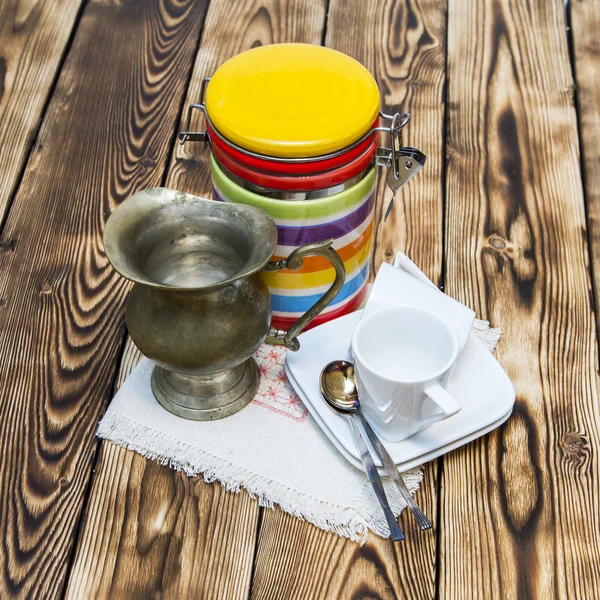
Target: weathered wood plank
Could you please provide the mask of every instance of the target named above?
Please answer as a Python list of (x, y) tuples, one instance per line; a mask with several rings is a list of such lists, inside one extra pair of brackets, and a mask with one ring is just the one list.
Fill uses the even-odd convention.
[[(327, 533), (276, 508), (272, 510), (263, 509), (251, 595), (252, 599), (307, 598), (329, 599), (334, 598), (433, 598), (435, 582), (435, 535), (433, 531), (421, 532), (406, 511), (398, 521), (408, 540), (397, 545), (371, 534), (363, 547), (333, 533)], [(431, 519), (435, 520), (436, 481), (434, 463), (426, 468), (424, 480), (416, 498)]]
[(517, 401), (513, 416), (502, 429), (445, 457), (441, 489), (440, 592), (441, 598), (583, 598), (595, 595), (600, 586), (600, 467), (600, 412), (598, 398), (598, 353), (588, 265), (588, 251), (572, 81), (562, 2), (487, 0), (475, 3), (451, 0), (449, 7), (446, 250), (446, 291), (505, 330), (496, 355), (517, 387)]
[[(208, 485), (200, 478), (191, 478), (148, 460), (137, 454), (108, 442), (102, 442), (95, 475), (66, 596), (72, 598), (170, 597), (175, 598), (227, 598), (246, 597), (249, 586), (256, 532), (258, 508), (247, 494), (228, 493), (220, 485)], [(118, 381), (119, 386), (142, 357), (129, 338), (122, 361)]]
[[(71, 598), (89, 597), (104, 598), (119, 596), (147, 597), (154, 594), (168, 597), (245, 598), (249, 590), (259, 514), (258, 503), (245, 495), (224, 492), (218, 484), (207, 484), (200, 478), (193, 478), (150, 463), (146, 459), (108, 443), (103, 442), (67, 595)], [(258, 44), (289, 41), (319, 43), (325, 16), (325, 2), (295, 0), (287, 2), (239, 0), (232, 3), (213, 2), (209, 8), (191, 83), (185, 105), (198, 100), (202, 78), (213, 73), (219, 65), (229, 57)], [(207, 151), (200, 145), (189, 144), (184, 147), (177, 145), (172, 166), (166, 182), (166, 186), (201, 195), (212, 195)], [(121, 366), (120, 382), (137, 362), (138, 357), (129, 343)], [(160, 526), (146, 545), (136, 541), (156, 524), (156, 514), (161, 514)], [(152, 497), (151, 505), (143, 503), (144, 497)]]
[[(600, 66), (600, 3), (593, 0), (572, 0), (569, 4), (571, 26), (570, 35), (572, 40), (579, 125), (587, 215), (588, 232), (595, 297), (597, 303), (600, 296), (600, 81), (598, 77)], [(600, 326), (600, 315), (596, 310), (597, 327)]]
[(6, 0), (0, 4), (0, 225), (4, 222), (4, 218), (28, 155), (34, 135), (49, 95), (78, 14), (81, 0), (65, 3), (55, 0), (39, 0), (32, 2), (24, 2), (20, 0)]
[[(384, 111), (410, 110), (414, 117), (408, 127), (406, 143), (417, 145), (429, 156), (426, 168), (397, 197), (395, 207), (387, 223), (378, 225), (375, 265), (392, 258), (397, 250), (404, 250), (435, 282), (440, 280), (442, 252), (442, 174), (445, 65), (445, 2), (437, 0), (370, 2), (332, 0), (330, 5), (326, 44), (358, 58), (376, 77), (382, 93)], [(252, 598), (432, 598), (435, 590), (435, 531), (421, 533), (408, 513), (402, 515), (401, 524), (407, 536), (407, 541), (395, 545), (372, 534), (364, 547), (324, 532), (307, 523), (300, 522), (279, 510), (265, 511), (261, 521), (252, 591)], [(432, 463), (425, 469), (425, 478), (416, 499), (434, 523), (436, 519), (436, 483), (437, 463)], [(381, 176), (378, 191), (378, 216), (391, 197)]]
[(128, 286), (110, 267), (102, 249), (102, 232), (105, 220), (117, 203), (138, 189), (160, 183), (198, 39), (205, 4), (190, 1), (130, 3), (109, 3), (93, 0), (85, 10), (0, 240), (0, 494), (0, 597), (49, 598), (61, 596), (97, 446), (93, 433), (108, 398), (123, 337), (123, 308)]

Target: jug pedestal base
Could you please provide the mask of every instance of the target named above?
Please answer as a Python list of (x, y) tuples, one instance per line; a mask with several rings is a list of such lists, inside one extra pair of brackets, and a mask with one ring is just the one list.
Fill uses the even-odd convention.
[(240, 365), (231, 369), (203, 377), (178, 374), (156, 366), (152, 372), (151, 387), (156, 400), (168, 411), (180, 417), (192, 420), (203, 421), (220, 419), (232, 415), (246, 406), (253, 398), (259, 386), (260, 376), (258, 367), (254, 359), (250, 358)]

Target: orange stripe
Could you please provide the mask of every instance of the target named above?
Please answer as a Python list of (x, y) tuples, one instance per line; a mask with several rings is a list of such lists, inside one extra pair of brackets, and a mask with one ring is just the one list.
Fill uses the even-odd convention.
[[(363, 233), (350, 243), (343, 247), (336, 250), (345, 264), (364, 247), (371, 238), (373, 230), (373, 222), (372, 222)], [(303, 259), (303, 266), (299, 269), (292, 272), (296, 273), (309, 273), (327, 269), (331, 269), (331, 263), (322, 256), (310, 256)], [(288, 257), (273, 256), (271, 260), (276, 261), (281, 260)]]
[[(303, 273), (302, 269), (298, 271), (294, 271), (287, 269), (274, 272), (263, 272), (259, 274), (263, 280), (271, 289), (271, 293), (278, 293), (272, 288), (279, 289), (295, 290), (304, 289), (306, 294), (311, 293), (311, 288), (316, 288), (325, 285), (330, 285), (335, 278), (335, 269), (330, 266), (329, 268), (313, 272)], [(353, 274), (356, 275), (355, 271), (365, 262), (369, 255), (371, 244), (367, 243), (357, 254), (344, 264), (347, 279)]]

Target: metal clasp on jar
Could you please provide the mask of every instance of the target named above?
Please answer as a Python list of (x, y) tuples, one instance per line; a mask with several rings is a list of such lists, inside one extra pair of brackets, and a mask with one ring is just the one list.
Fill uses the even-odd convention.
[(390, 148), (378, 148), (376, 162), (377, 166), (384, 166), (389, 169), (387, 180), (388, 185), (394, 192), (407, 182), (422, 169), (427, 157), (415, 147), (403, 146), (402, 137), (402, 130), (411, 119), (410, 113), (388, 115), (380, 113), (381, 118), (391, 119), (391, 124), (389, 128), (379, 126), (376, 130), (388, 132), (390, 139)]
[[(200, 102), (189, 105), (186, 130), (179, 134), (180, 143), (183, 144), (188, 141), (199, 141), (205, 144), (210, 144), (210, 135), (216, 135), (231, 147), (244, 154), (267, 161), (297, 163), (301, 162), (306, 163), (338, 156), (359, 145), (376, 132), (388, 133), (390, 148), (382, 147), (378, 148), (375, 160), (376, 166), (385, 166), (388, 170), (386, 181), (394, 195), (385, 215), (386, 220), (391, 209), (396, 192), (422, 169), (427, 157), (415, 147), (403, 146), (402, 131), (409, 121), (411, 117), (410, 113), (388, 115), (382, 112), (379, 113), (380, 118), (390, 121), (390, 125), (372, 128), (350, 146), (330, 154), (318, 157), (289, 158), (271, 157), (255, 153), (240, 147), (225, 139), (212, 125), (206, 109), (205, 98), (206, 89), (211, 78), (207, 77), (202, 80), (200, 95)], [(211, 134), (206, 130), (202, 132), (189, 130), (193, 110), (201, 110), (207, 123), (211, 124)]]
[(384, 216), (384, 222), (388, 218), (394, 203), (396, 192), (419, 172), (425, 164), (426, 156), (416, 148), (403, 145), (402, 136), (402, 130), (407, 124), (411, 117), (410, 113), (388, 115), (380, 113), (381, 118), (392, 119), (389, 129), (384, 127), (377, 130), (388, 131), (390, 140), (390, 148), (378, 148), (376, 162), (377, 166), (384, 166), (388, 169), (386, 179), (386, 183), (393, 193), (392, 197)]
[(208, 144), (210, 140), (206, 130), (202, 132), (192, 131), (188, 130), (192, 120), (192, 114), (194, 110), (201, 110), (204, 114), (206, 119), (208, 117), (206, 110), (205, 97), (206, 88), (211, 79), (209, 76), (202, 79), (200, 94), (200, 102), (192, 104), (188, 107), (187, 117), (186, 121), (187, 125), (186, 131), (180, 132), (178, 136), (181, 145), (188, 141), (199, 141)]

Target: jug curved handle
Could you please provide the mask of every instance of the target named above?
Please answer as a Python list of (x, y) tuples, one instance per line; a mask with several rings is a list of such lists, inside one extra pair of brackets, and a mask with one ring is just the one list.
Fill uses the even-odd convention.
[(296, 352), (300, 347), (297, 335), (320, 313), (330, 304), (340, 291), (345, 281), (346, 274), (344, 264), (340, 256), (332, 246), (333, 238), (324, 241), (305, 245), (298, 248), (291, 253), (287, 259), (268, 263), (264, 270), (270, 272), (287, 268), (295, 271), (302, 267), (304, 257), (311, 256), (322, 256), (330, 262), (335, 270), (335, 279), (331, 286), (316, 303), (303, 314), (287, 331), (271, 328), (268, 336), (282, 341), (287, 348)]

